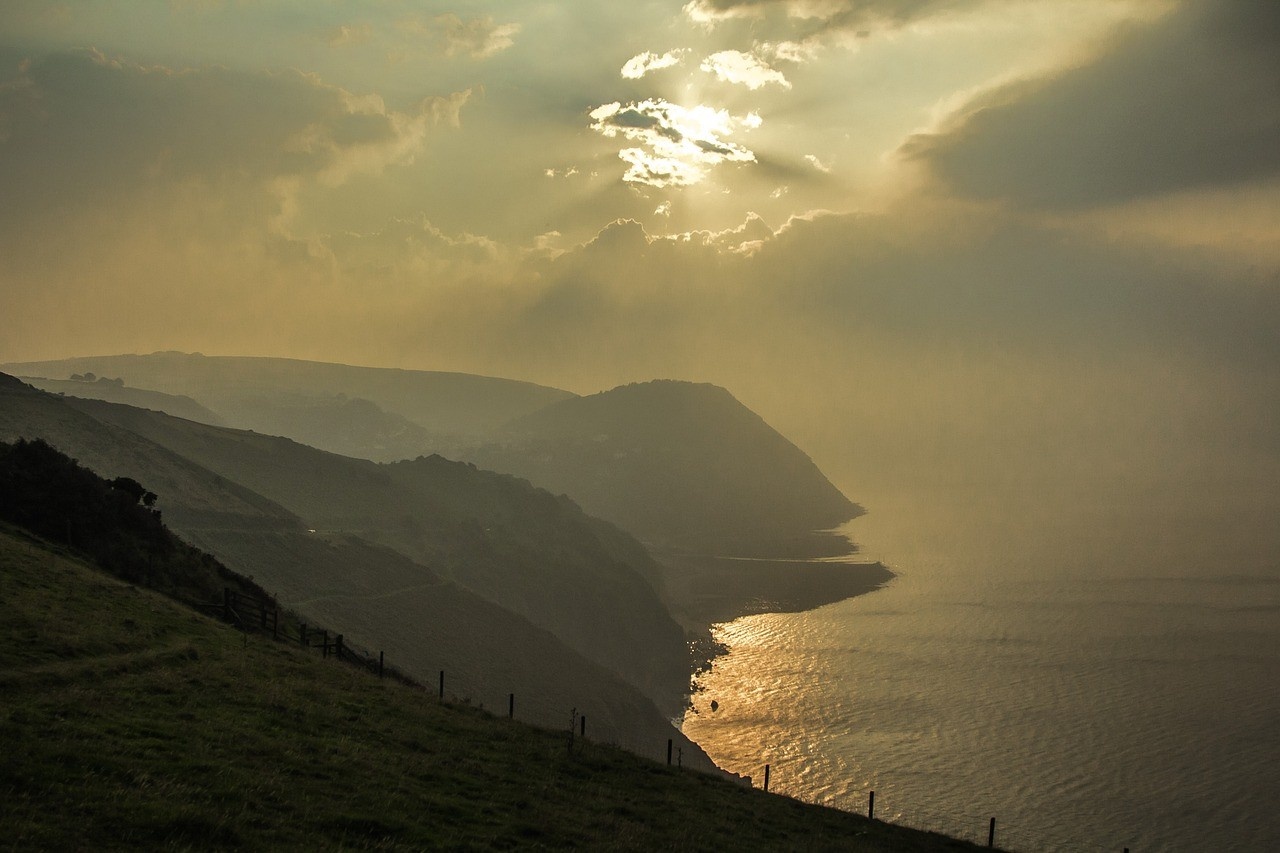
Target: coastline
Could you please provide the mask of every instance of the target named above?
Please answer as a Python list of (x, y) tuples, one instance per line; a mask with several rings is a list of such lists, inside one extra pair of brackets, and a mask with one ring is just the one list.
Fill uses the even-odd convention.
[(663, 595), (674, 617), (690, 638), (690, 685), (681, 702), (686, 710), (691, 706), (699, 676), (710, 668), (716, 659), (729, 651), (713, 637), (712, 626), (754, 614), (804, 612), (875, 591), (897, 576), (880, 561), (864, 562), (853, 560), (858, 547), (842, 536), (843, 547), (830, 549), (830, 541), (821, 555), (771, 557), (710, 555), (668, 551), (656, 554), (663, 573)]
[(677, 620), (688, 630), (700, 633), (708, 631), (712, 625), (755, 614), (803, 612), (874, 591), (896, 576), (880, 562), (860, 562), (848, 559), (751, 558), (667, 553), (661, 555), (666, 597)]

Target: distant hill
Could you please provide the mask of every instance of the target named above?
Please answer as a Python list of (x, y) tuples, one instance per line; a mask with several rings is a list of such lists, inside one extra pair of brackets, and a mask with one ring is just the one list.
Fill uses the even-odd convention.
[(282, 390), (270, 393), (229, 395), (217, 398), (234, 426), (270, 435), (284, 436), (307, 445), (335, 453), (382, 462), (387, 462), (411, 458), (456, 444), (458, 440), (450, 435), (433, 432), (399, 414), (387, 411), (371, 400), (339, 394), (335, 396), (318, 396), (290, 393)]
[[(574, 395), (569, 392), (520, 381), (458, 373), (366, 367), (277, 358), (208, 356), (169, 351), (144, 355), (116, 355), (0, 365), (0, 369), (13, 374), (59, 379), (86, 373), (122, 378), (127, 386), (190, 396), (219, 414), (231, 425), (265, 431), (255, 418), (284, 416), (303, 397), (328, 405), (351, 397), (371, 402), (385, 413), (401, 416), (441, 442), (485, 434), (512, 419)], [(335, 452), (365, 456), (365, 449), (379, 449), (362, 439), (350, 447), (326, 446)], [(269, 415), (263, 410), (277, 394), (290, 398), (280, 414)], [(402, 458), (441, 450), (441, 444), (434, 443)], [(338, 412), (349, 420), (353, 412)]]
[(44, 391), (89, 399), (95, 399), (163, 412), (172, 416), (214, 425), (225, 425), (220, 416), (188, 396), (177, 394), (171, 394), (126, 386), (122, 380), (89, 375), (93, 378), (69, 379), (48, 379), (32, 377), (23, 379), (30, 385)]
[[(839, 526), (862, 511), (827, 480), (812, 460), (721, 387), (669, 380), (640, 383), (585, 397), (528, 383), (462, 374), (383, 369), (283, 359), (217, 357), (169, 352), (14, 364), (11, 369), (79, 386), (63, 377), (90, 374), (123, 378), (125, 385), (190, 396), (230, 426), (280, 436), (338, 454), (382, 462), (408, 460), (437, 454), (524, 478), (555, 493), (566, 494), (590, 513), (612, 522), (657, 548), (722, 555), (781, 557), (838, 556), (850, 551), (846, 539), (814, 533)], [(172, 407), (120, 400), (175, 414)]]
[[(133, 477), (161, 496), (158, 505), (169, 525), (182, 529), (209, 527), (261, 530), (304, 529), (299, 518), (279, 504), (133, 432), (93, 418), (71, 405), (77, 401), (43, 392), (5, 374), (0, 374), (0, 440), (42, 439), (77, 459), (82, 464), (108, 479), (123, 476)], [(176, 424), (189, 422), (171, 418)]]
[(564, 400), (509, 422), (499, 440), (466, 453), (466, 458), (480, 466), (525, 477), (538, 486), (574, 497), (587, 512), (608, 520), (655, 545), (722, 554), (780, 556), (785, 554), (816, 555), (829, 548), (841, 554), (848, 544), (812, 536), (814, 531), (836, 527), (863, 512), (828, 481), (811, 459), (721, 387), (669, 380), (628, 385), (590, 396)]

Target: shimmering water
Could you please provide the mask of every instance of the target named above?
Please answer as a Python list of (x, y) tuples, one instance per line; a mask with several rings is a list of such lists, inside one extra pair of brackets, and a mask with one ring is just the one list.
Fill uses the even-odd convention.
[[(683, 729), (724, 767), (761, 778), (764, 763), (772, 765), (771, 789), (865, 813), (868, 791), (876, 791), (876, 816), (986, 843), (989, 817), (997, 817), (997, 844), (1016, 850), (1280, 850), (1280, 578), (1270, 540), (1260, 534), (1227, 561), (1177, 544), (1183, 521), (1157, 509), (1119, 525), (1111, 536), (1098, 528), (1117, 522), (1114, 508), (1076, 515), (1029, 538), (1015, 534), (1027, 519), (990, 520), (982, 537), (972, 535), (983, 511), (952, 517), (929, 529), (911, 521), (909, 505), (855, 522), (852, 536), (901, 574), (887, 589), (806, 613), (745, 617), (716, 629), (730, 650), (705, 677)], [(1138, 549), (1118, 549), (1127, 525), (1147, 535)]]

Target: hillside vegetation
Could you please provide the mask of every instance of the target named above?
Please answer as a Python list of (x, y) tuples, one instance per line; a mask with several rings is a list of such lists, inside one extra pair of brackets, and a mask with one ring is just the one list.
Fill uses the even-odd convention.
[(635, 850), (847, 850), (931, 851), (976, 849), (967, 844), (789, 800), (641, 758), (591, 740), (568, 746), (568, 716), (561, 730), (537, 729), (458, 705), (267, 639), (241, 635), (153, 592), (125, 583), (12, 527), (0, 529), (0, 687), (5, 698), (0, 729), (0, 790), (6, 792), (0, 834), (13, 849), (138, 849), (163, 846), (187, 849), (508, 849), (536, 847)]

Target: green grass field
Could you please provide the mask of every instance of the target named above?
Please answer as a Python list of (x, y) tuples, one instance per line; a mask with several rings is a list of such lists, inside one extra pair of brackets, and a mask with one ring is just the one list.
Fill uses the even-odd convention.
[(885, 850), (922, 851), (974, 849), (953, 839), (878, 823), (645, 760), (609, 746), (579, 741), (570, 753), (567, 732), (541, 730), (460, 705), (442, 704), (432, 695), (263, 637), (244, 635), (150, 591), (131, 586), (10, 527), (0, 534), (0, 845), (8, 849), (237, 848), (262, 849), (478, 849)]

